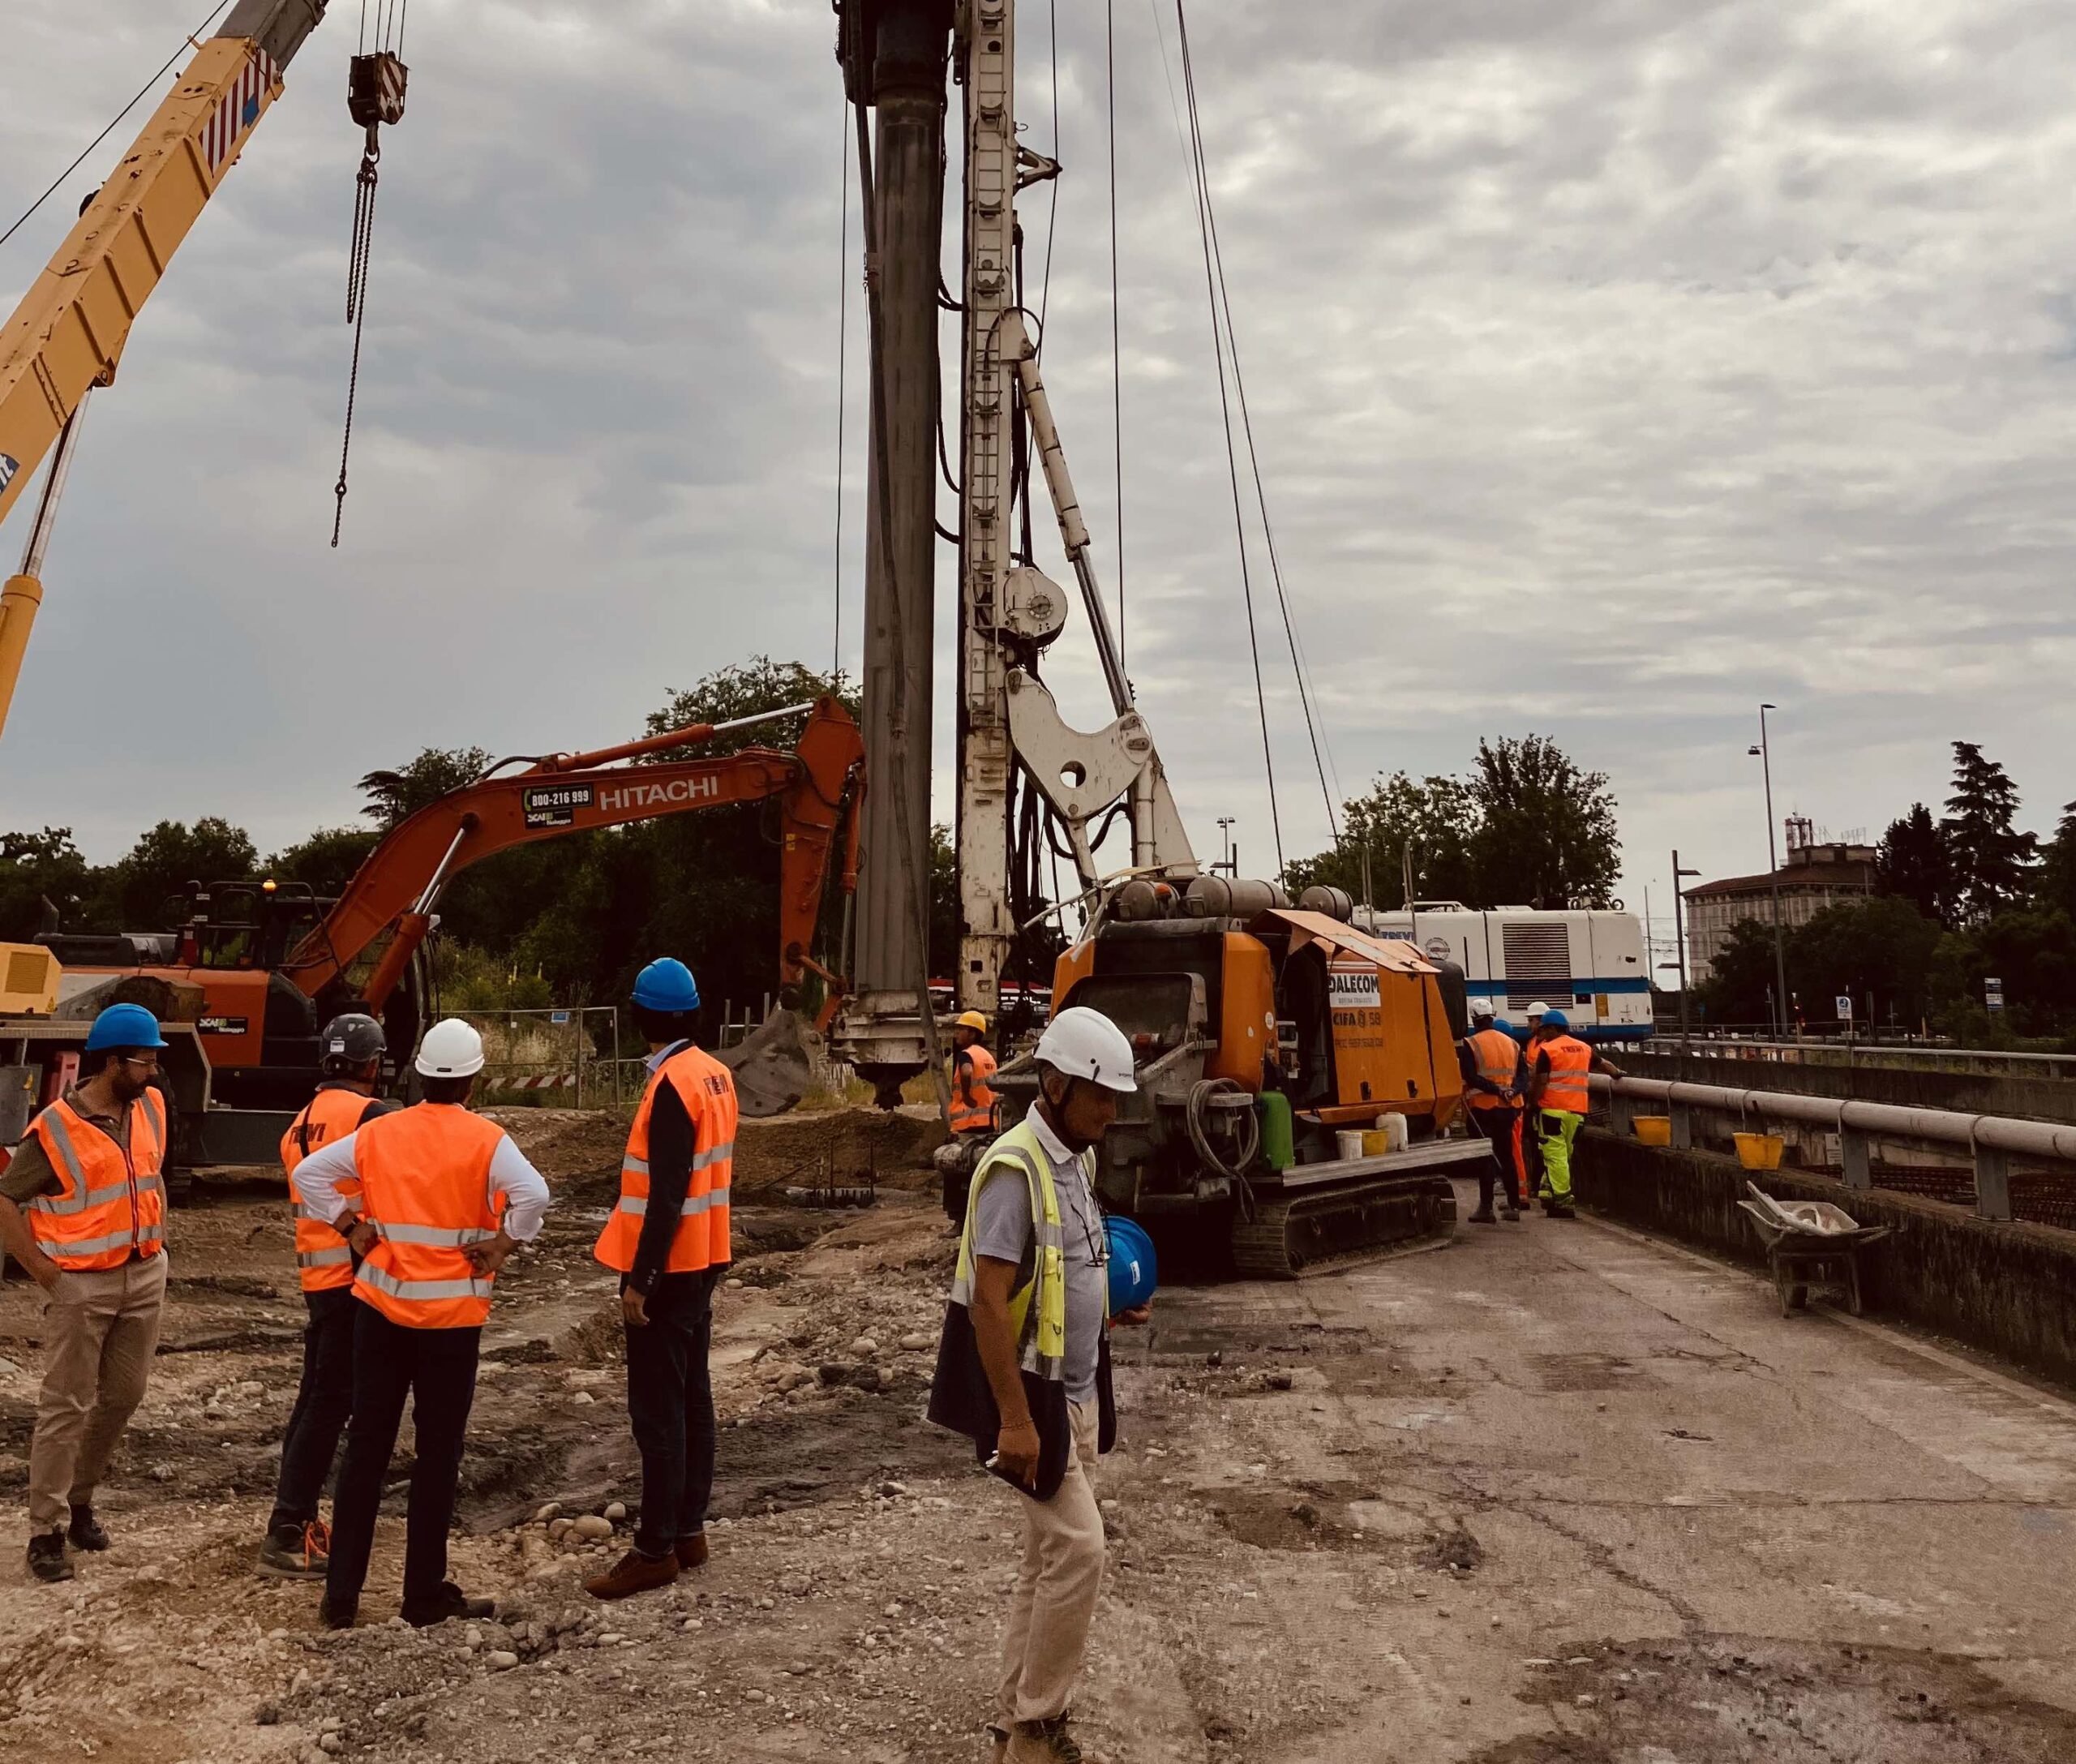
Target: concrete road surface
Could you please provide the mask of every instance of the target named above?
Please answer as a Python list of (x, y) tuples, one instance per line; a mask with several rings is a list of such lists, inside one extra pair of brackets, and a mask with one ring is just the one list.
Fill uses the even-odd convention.
[[(1272, 1712), (1207, 1734), (1213, 1750), (1288, 1762), (1591, 1759), (1661, 1764), (1736, 1758), (1880, 1762), (2075, 1758), (2076, 1405), (1884, 1326), (1819, 1311), (1783, 1320), (1770, 1287), (1746, 1273), (1601, 1223), (1533, 1219), (1519, 1225), (1460, 1225), (1453, 1246), (1302, 1283), (1166, 1291), (1152, 1342), (1129, 1348), (1130, 1442), (1105, 1477), (1135, 1526), (1112, 1595), (1147, 1619), (1138, 1646), (1113, 1632), (1097, 1678), (1123, 1755), (1200, 1757), (1204, 1740), (1182, 1728), (1215, 1700), (1192, 1673), (1217, 1672), (1233, 1702)], [(1195, 1628), (1133, 1588), (1191, 1551), (1190, 1514), (1206, 1512), (1244, 1547), (1205, 1576)]]

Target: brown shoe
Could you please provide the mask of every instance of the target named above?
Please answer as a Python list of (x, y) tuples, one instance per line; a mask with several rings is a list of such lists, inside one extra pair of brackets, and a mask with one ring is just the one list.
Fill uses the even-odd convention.
[(688, 1573), (703, 1566), (708, 1562), (710, 1553), (707, 1539), (703, 1531), (677, 1539), (673, 1555), (679, 1569)]
[(611, 1569), (583, 1582), (586, 1592), (602, 1600), (614, 1600), (668, 1585), (677, 1578), (680, 1569), (675, 1553), (650, 1558), (632, 1548)]
[(1087, 1764), (1082, 1750), (1067, 1732), (1068, 1718), (1064, 1715), (1043, 1721), (1019, 1721), (1015, 1724), (1006, 1755), (1009, 1764)]

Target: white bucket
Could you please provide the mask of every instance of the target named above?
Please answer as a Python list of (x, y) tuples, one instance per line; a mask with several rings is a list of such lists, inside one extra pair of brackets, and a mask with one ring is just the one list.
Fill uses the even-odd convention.
[(1344, 1161), (1358, 1160), (1363, 1156), (1362, 1145), (1363, 1135), (1362, 1130), (1339, 1130), (1336, 1135), (1339, 1159)]

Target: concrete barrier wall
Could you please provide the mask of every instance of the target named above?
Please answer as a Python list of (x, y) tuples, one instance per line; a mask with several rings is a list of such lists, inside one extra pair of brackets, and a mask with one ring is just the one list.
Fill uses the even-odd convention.
[(1765, 1257), (1751, 1221), (1737, 1206), (1749, 1179), (1779, 1200), (1824, 1200), (1841, 1205), (1863, 1225), (1888, 1225), (1892, 1234), (1862, 1251), (1863, 1298), (1867, 1307), (1958, 1339), (2065, 1386), (2076, 1388), (2076, 1234), (2025, 1224), (1985, 1221), (1937, 1204), (1886, 1191), (1849, 1190), (1835, 1178), (1786, 1170), (1754, 1176), (1732, 1159), (1702, 1151), (1657, 1150), (1601, 1128), (1589, 1128), (1573, 1169), (1576, 1198), (1597, 1213), (1763, 1268)]
[(1617, 1051), (1615, 1061), (1633, 1076), (1757, 1090), (1769, 1090), (1882, 1103), (2076, 1123), (2076, 1080), (1944, 1072), (1869, 1065), (1850, 1067), (1708, 1058), (1653, 1049)]

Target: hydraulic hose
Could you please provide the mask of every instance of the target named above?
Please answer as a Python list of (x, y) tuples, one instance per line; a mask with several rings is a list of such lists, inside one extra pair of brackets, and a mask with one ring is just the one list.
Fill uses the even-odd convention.
[(1242, 1149), (1230, 1164), (1214, 1148), (1205, 1122), (1212, 1097), (1227, 1093), (1245, 1094), (1241, 1087), (1230, 1079), (1214, 1078), (1197, 1080), (1189, 1092), (1185, 1109), (1186, 1127), (1192, 1146), (1200, 1161), (1213, 1173), (1233, 1182), (1238, 1194), (1243, 1217), (1251, 1220), (1254, 1211), (1252, 1192), (1245, 1173), (1259, 1152), (1261, 1132), (1259, 1118), (1253, 1108), (1241, 1112), (1245, 1125), (1239, 1130)]

